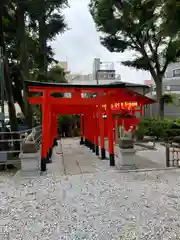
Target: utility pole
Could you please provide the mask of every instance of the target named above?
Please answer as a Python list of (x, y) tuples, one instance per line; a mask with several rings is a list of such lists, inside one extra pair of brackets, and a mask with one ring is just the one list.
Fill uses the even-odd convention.
[(99, 83), (98, 74), (98, 70), (96, 70), (95, 75), (97, 86)]
[(100, 63), (101, 65), (100, 59), (96, 58), (94, 60), (94, 64), (95, 78), (97, 85), (99, 84), (99, 77), (98, 72), (100, 68)]
[(1, 114), (0, 118), (2, 125), (1, 130), (4, 131), (4, 100), (4, 37), (3, 24), (4, 8), (4, 1), (2, 0), (0, 4), (0, 79), (1, 95)]
[(3, 50), (1, 46), (0, 49), (0, 71), (1, 69), (0, 74), (0, 80), (1, 96), (1, 111), (4, 115), (5, 112), (4, 109), (4, 59)]

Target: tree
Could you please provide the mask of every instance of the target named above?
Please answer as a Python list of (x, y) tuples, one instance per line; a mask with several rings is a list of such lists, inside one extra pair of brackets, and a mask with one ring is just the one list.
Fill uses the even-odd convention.
[(66, 30), (66, 26), (67, 27), (65, 22), (64, 17), (61, 13), (61, 8), (66, 7), (68, 3), (67, 0), (56, 0), (52, 1), (40, 0), (37, 3), (36, 1), (30, 5), (29, 9), (29, 13), (31, 21), (31, 25), (34, 30), (38, 31), (39, 49), (39, 56), (38, 67), (40, 71), (40, 75), (46, 77), (47, 74), (48, 64), (47, 54), (48, 50), (47, 41), (50, 40), (50, 41), (54, 39), (57, 34), (62, 33)]
[[(67, 81), (65, 77), (65, 73), (63, 68), (59, 65), (57, 64), (53, 66), (52, 66), (47, 73), (47, 80), (48, 82), (61, 83), (67, 83)], [(35, 112), (35, 117), (38, 122), (40, 122), (41, 114), (41, 110), (39, 106), (35, 106), (34, 108)], [(55, 93), (51, 93), (51, 97), (52, 96), (56, 98), (61, 98), (65, 95), (63, 93), (59, 92), (53, 92)], [(39, 77), (38, 75), (37, 77)]]
[[(47, 77), (48, 81), (56, 83), (67, 83), (67, 81), (65, 77), (65, 73), (63, 68), (60, 65), (56, 64), (56, 65), (50, 68), (47, 74)], [(54, 92), (56, 93), (51, 93), (52, 96), (58, 98), (63, 97), (64, 95), (63, 93), (59, 92)]]
[(48, 81), (58, 83), (67, 83), (67, 80), (66, 79), (64, 69), (59, 65), (57, 64), (53, 66), (49, 69), (47, 76)]
[(4, 82), (5, 88), (6, 98), (8, 105), (10, 120), (11, 127), (12, 131), (16, 131), (17, 129), (17, 124), (16, 113), (15, 109), (13, 96), (12, 89), (11, 79), (9, 74), (8, 63), (8, 58), (6, 54), (6, 47), (4, 33), (4, 23), (5, 25), (8, 21), (7, 17), (9, 16), (7, 8), (7, 2), (3, 1), (0, 4), (0, 49), (3, 56), (1, 60), (3, 61), (3, 65), (2, 66), (4, 69), (4, 77), (5, 81)]
[(136, 57), (129, 61), (123, 61), (122, 64), (138, 69), (149, 71), (153, 78), (156, 85), (156, 90), (157, 100), (159, 104), (159, 116), (164, 117), (164, 105), (162, 89), (162, 81), (168, 64), (177, 60), (180, 54), (180, 40), (175, 35), (171, 36), (167, 36), (161, 27), (162, 20), (161, 16), (162, 2), (158, 0), (130, 0), (126, 1), (120, 0), (91, 0), (89, 7), (90, 7), (90, 12), (93, 18), (97, 28), (97, 30), (104, 34), (100, 38), (102, 45), (112, 52), (123, 52), (127, 50), (131, 50), (136, 52)]
[(161, 14), (163, 18), (163, 21), (162, 26), (165, 30), (167, 35), (169, 36), (170, 34), (171, 36), (173, 35), (175, 36), (180, 33), (180, 0), (164, 0), (162, 9)]
[[(4, 40), (5, 50), (7, 58), (7, 65), (8, 73), (6, 73), (6, 79), (9, 75), (9, 85), (12, 91), (6, 91), (14, 102), (10, 105), (13, 106), (15, 101), (20, 105), (21, 109), (24, 114), (27, 123), (31, 128), (32, 124), (32, 117), (33, 115), (32, 110), (27, 100), (28, 91), (25, 84), (25, 80), (46, 79), (41, 75), (42, 69), (47, 69), (49, 64), (56, 61), (54, 58), (54, 53), (51, 47), (47, 45), (47, 41), (51, 41), (57, 34), (63, 32), (66, 25), (64, 21), (64, 18), (60, 11), (66, 1), (64, 0), (47, 1), (43, 0), (39, 0), (38, 2), (29, 0), (10, 0), (6, 1), (5, 10), (1, 7), (3, 10), (3, 19), (5, 19), (2, 24), (3, 28), (2, 33)], [(39, 22), (43, 19), (41, 13), (42, 7), (45, 8), (45, 27)], [(45, 58), (45, 63), (42, 59), (42, 53)], [(45, 32), (42, 36), (43, 29), (45, 28)], [(45, 41), (45, 51), (43, 47)], [(14, 112), (15, 118), (16, 116), (15, 110)]]

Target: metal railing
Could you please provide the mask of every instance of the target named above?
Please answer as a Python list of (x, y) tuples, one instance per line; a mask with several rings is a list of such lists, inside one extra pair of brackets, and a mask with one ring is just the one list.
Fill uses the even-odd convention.
[(166, 151), (166, 167), (172, 167), (179, 168), (180, 166), (180, 144), (172, 143), (167, 143), (166, 145), (165, 143)]
[[(9, 132), (0, 132), (0, 165), (7, 164), (12, 164), (12, 162), (16, 161), (20, 161), (19, 158), (19, 153), (22, 152), (23, 144), (26, 140), (27, 139), (28, 141), (28, 135), (34, 143), (35, 142), (38, 149), (40, 149), (41, 141), (41, 126), (37, 126), (33, 128), (21, 131)], [(7, 159), (2, 159), (5, 157)]]

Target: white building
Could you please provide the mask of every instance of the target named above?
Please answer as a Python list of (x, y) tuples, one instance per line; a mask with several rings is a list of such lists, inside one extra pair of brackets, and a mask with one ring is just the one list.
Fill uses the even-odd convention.
[[(172, 63), (168, 65), (163, 81), (163, 92), (165, 93), (169, 93), (176, 94), (180, 95), (180, 62), (175, 62), (177, 63)], [(149, 81), (149, 83), (152, 87), (152, 95), (156, 95), (156, 88), (155, 84), (153, 80), (149, 80), (152, 82), (150, 83)]]
[(116, 74), (114, 67), (114, 63), (110, 62), (101, 62), (100, 58), (95, 58), (93, 62), (93, 67), (92, 72), (91, 74), (75, 73), (69, 73), (67, 76), (68, 83), (75, 84), (92, 84), (90, 85), (99, 84), (106, 84), (116, 82), (121, 80), (121, 78), (120, 74)]
[[(174, 103), (170, 104), (165, 104), (164, 109), (164, 115), (167, 117), (172, 117), (177, 118), (175, 117), (180, 117), (180, 62), (175, 62), (177, 63), (172, 63), (168, 65), (163, 82), (163, 93), (168, 94), (174, 94), (174, 100), (173, 98)], [(147, 109), (147, 115), (153, 116), (157, 116), (158, 112), (158, 108), (157, 104), (152, 104), (154, 105), (149, 105)], [(148, 97), (152, 97), (155, 98), (156, 96), (156, 87), (154, 81), (152, 80), (150, 86), (151, 84), (151, 89), (150, 93), (147, 94)]]

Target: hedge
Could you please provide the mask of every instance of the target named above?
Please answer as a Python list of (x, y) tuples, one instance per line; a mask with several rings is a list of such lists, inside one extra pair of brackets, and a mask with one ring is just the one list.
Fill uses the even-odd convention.
[(137, 138), (138, 139), (143, 139), (144, 136), (152, 136), (156, 138), (157, 139), (164, 139), (162, 140), (170, 139), (176, 136), (180, 136), (180, 119), (173, 120), (169, 119), (159, 120), (161, 119), (153, 118), (146, 118), (142, 119), (136, 130), (135, 135)]

